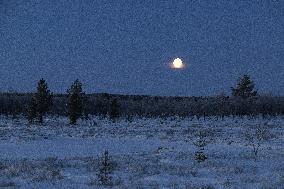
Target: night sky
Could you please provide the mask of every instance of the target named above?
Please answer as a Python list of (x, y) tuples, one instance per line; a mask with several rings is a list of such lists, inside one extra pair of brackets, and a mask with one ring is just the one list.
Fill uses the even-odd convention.
[[(37, 81), (42, 77), (46, 79), (52, 92), (65, 93), (70, 84), (77, 78), (83, 82), (85, 91), (89, 93), (96, 92), (101, 92), (125, 94), (133, 94), (198, 96), (203, 95), (216, 95), (222, 92), (230, 94), (230, 87), (234, 86), (238, 77), (244, 74), (249, 74), (254, 81), (260, 93), (272, 93), (276, 95), (284, 95), (284, 0), (258, 1), (233, 1), (227, 0), (211, 1), (187, 1), (183, 0), (167, 1), (142, 1), (115, 0), (111, 1), (77, 0), (72, 1), (62, 0), (0, 0), (0, 91), (14, 90), (21, 92), (35, 91)], [(180, 57), (187, 65), (186, 69), (178, 70), (170, 69), (168, 65), (175, 57)]]

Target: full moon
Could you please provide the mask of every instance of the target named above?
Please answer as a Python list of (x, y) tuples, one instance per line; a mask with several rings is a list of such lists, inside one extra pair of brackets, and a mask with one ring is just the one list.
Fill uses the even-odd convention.
[(184, 67), (184, 65), (181, 59), (179, 58), (177, 58), (173, 61), (172, 66), (173, 68), (180, 69)]

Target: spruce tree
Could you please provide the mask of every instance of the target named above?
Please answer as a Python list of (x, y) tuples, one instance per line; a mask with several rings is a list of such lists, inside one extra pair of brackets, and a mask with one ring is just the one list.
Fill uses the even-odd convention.
[(195, 160), (199, 163), (203, 162), (204, 161), (208, 158), (204, 151), (205, 150), (204, 148), (207, 144), (206, 139), (205, 141), (206, 133), (204, 132), (199, 131), (197, 135), (198, 139), (194, 144), (198, 149), (195, 153)]
[(49, 111), (52, 104), (52, 95), (50, 91), (48, 90), (48, 86), (45, 80), (43, 79), (42, 79), (38, 81), (37, 91), (33, 96), (29, 105), (27, 112), (29, 122), (32, 122), (36, 117), (40, 123), (42, 123), (44, 114)]
[(52, 104), (52, 94), (51, 94), (47, 84), (45, 80), (43, 79), (42, 79), (38, 82), (37, 91), (37, 92), (35, 96), (36, 100), (37, 112), (38, 119), (41, 124), (43, 121), (43, 117), (46, 112), (48, 112)]
[(69, 117), (70, 123), (71, 124), (76, 124), (77, 120), (82, 116), (83, 110), (83, 96), (84, 94), (82, 90), (82, 84), (78, 79), (74, 81), (70, 88), (70, 89), (67, 90), (68, 95), (67, 106), (67, 113)]
[(254, 82), (251, 80), (249, 75), (244, 75), (243, 77), (239, 78), (236, 88), (232, 88), (232, 95), (235, 96), (239, 96), (243, 98), (244, 99), (255, 96), (257, 95), (257, 91), (254, 91)]
[(111, 177), (113, 167), (112, 165), (108, 151), (105, 151), (102, 157), (100, 158), (99, 165), (98, 180), (100, 184), (105, 185), (111, 185), (112, 183), (112, 175)]

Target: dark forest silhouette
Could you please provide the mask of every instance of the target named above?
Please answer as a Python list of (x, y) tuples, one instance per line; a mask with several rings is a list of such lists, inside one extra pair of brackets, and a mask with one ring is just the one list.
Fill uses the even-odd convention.
[(130, 119), (134, 116), (145, 117), (181, 116), (183, 117), (194, 116), (198, 118), (210, 116), (216, 116), (216, 118), (222, 118), (226, 116), (258, 116), (260, 115), (264, 117), (269, 116), (284, 115), (284, 97), (264, 96), (258, 96), (257, 92), (254, 88), (254, 84), (248, 75), (245, 75), (239, 79), (235, 88), (232, 88), (232, 96), (226, 96), (222, 94), (217, 96), (207, 97), (167, 97), (139, 95), (120, 95), (103, 93), (93, 94), (83, 94), (82, 84), (77, 79), (69, 89), (67, 94), (56, 94), (52, 95), (52, 105), (51, 102), (51, 94), (47, 87), (47, 85), (43, 79), (39, 81), (37, 93), (0, 93), (0, 113), (15, 118), (19, 115), (23, 115), (29, 118), (38, 118), (42, 123), (42, 116), (46, 113), (52, 115), (69, 116), (71, 123), (75, 124), (78, 118), (88, 118), (88, 115), (108, 116), (115, 121), (116, 117), (124, 117)]

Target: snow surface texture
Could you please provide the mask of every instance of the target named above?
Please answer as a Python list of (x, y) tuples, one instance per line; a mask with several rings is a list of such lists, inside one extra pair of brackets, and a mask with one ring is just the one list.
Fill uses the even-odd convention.
[[(105, 188), (98, 183), (99, 159), (105, 150), (109, 151), (113, 168), (112, 175), (112, 188), (265, 188), (284, 188), (284, 128), (283, 117), (274, 117), (269, 119), (233, 118), (226, 118), (222, 120), (218, 120), (214, 117), (203, 119), (189, 118), (183, 119), (178, 117), (150, 119), (135, 119), (131, 121), (121, 120), (115, 123), (103, 118), (93, 117), (74, 126), (69, 125), (67, 118), (48, 118), (43, 125), (34, 124), (30, 125), (23, 119), (13, 120), (1, 117), (0, 132), (0, 188)], [(200, 163), (195, 160), (195, 153), (198, 149), (194, 144), (198, 139), (197, 134), (200, 130), (204, 133), (206, 144), (204, 151), (208, 159)], [(260, 128), (265, 131), (260, 141), (256, 136), (255, 131)], [(259, 142), (258, 154), (254, 156), (253, 149)], [(248, 140), (247, 135), (251, 134), (253, 140)]]

